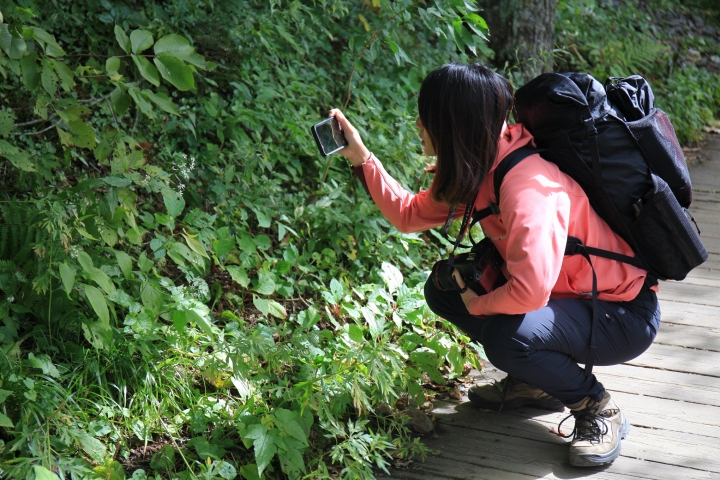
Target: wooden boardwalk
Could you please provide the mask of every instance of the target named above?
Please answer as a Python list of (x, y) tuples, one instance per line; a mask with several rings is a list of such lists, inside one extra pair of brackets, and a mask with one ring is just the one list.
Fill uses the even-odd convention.
[[(508, 480), (594, 478), (606, 480), (625, 479), (699, 480), (720, 479), (720, 135), (711, 138), (705, 150), (705, 161), (691, 167), (695, 198), (691, 210), (702, 231), (701, 237), (710, 255), (708, 261), (693, 271), (684, 282), (661, 282), (659, 295), (662, 312), (662, 324), (654, 344), (640, 357), (624, 364), (610, 367), (596, 367), (595, 372), (631, 422), (630, 435), (623, 441), (621, 456), (610, 466), (590, 469), (571, 467), (567, 459), (567, 440), (550, 432), (569, 413), (550, 413), (529, 409), (504, 413), (484, 412), (473, 408), (467, 401), (437, 404), (434, 411), (437, 421), (435, 434), (423, 441), (438, 454), (410, 464), (405, 470), (393, 470), (393, 478), (412, 480)], [(500, 378), (505, 374), (487, 368), (478, 378), (479, 382)], [(569, 432), (572, 428), (572, 420), (568, 420), (562, 430)]]

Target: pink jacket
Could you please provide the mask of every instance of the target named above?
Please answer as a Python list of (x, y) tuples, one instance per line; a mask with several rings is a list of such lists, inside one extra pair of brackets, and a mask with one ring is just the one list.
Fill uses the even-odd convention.
[[(473, 299), (467, 308), (472, 315), (518, 314), (530, 312), (545, 306), (550, 298), (589, 296), (592, 288), (592, 270), (586, 259), (579, 255), (564, 256), (567, 236), (577, 237), (586, 245), (633, 256), (633, 250), (593, 210), (585, 193), (574, 180), (536, 154), (526, 158), (506, 175), (501, 187), (500, 215), (488, 217), (480, 222), (485, 235), (490, 237), (505, 260), (510, 277), (505, 285), (488, 294)], [(387, 173), (378, 159), (373, 157), (355, 169), (384, 216), (401, 232), (423, 231), (444, 224), (449, 212), (448, 205), (432, 201), (428, 191), (413, 194), (405, 190)], [(641, 290), (647, 271), (616, 261), (590, 256), (597, 272), (599, 299), (616, 302), (633, 300)], [(533, 137), (521, 124), (507, 126), (501, 137), (495, 162), (479, 191), (475, 204), (475, 210), (485, 209), (494, 198), (493, 177), (495, 167), (504, 156), (518, 148), (533, 144)], [(463, 215), (462, 209), (458, 209), (458, 217)]]

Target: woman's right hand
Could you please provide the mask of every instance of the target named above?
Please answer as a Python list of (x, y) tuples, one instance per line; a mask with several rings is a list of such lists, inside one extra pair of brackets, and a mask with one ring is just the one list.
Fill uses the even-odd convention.
[(353, 167), (359, 166), (370, 157), (370, 152), (365, 146), (356, 128), (350, 123), (339, 109), (331, 109), (328, 116), (335, 117), (338, 121), (349, 144), (345, 147), (337, 152), (347, 158), (351, 163)]

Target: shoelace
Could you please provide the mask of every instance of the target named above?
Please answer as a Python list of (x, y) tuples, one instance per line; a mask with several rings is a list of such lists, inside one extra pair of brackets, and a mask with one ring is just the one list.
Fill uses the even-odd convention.
[[(609, 432), (609, 428), (606, 422), (604, 421), (605, 417), (601, 412), (595, 413), (584, 410), (583, 411), (571, 413), (560, 422), (557, 429), (560, 436), (564, 438), (573, 437), (581, 441), (588, 441), (591, 443), (600, 443), (602, 437)], [(561, 426), (566, 420), (574, 416), (575, 418), (575, 425), (573, 431), (567, 435), (562, 434)]]
[(499, 406), (498, 412), (501, 412), (503, 408), (506, 397), (512, 381), (513, 381), (513, 377), (509, 375), (499, 382), (503, 385), (503, 394), (500, 407)]

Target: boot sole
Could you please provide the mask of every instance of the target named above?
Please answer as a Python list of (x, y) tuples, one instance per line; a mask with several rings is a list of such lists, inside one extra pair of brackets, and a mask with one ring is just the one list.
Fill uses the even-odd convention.
[(563, 412), (566, 406), (558, 400), (553, 399), (547, 400), (541, 400), (525, 398), (519, 398), (508, 400), (503, 403), (499, 402), (491, 402), (485, 401), (469, 392), (468, 397), (473, 406), (486, 410), (499, 411), (501, 406), (503, 411), (514, 410), (525, 407), (541, 409), (550, 411)]
[(622, 422), (618, 432), (619, 440), (615, 448), (611, 451), (602, 455), (596, 455), (588, 454), (584, 455), (580, 454), (570, 455), (569, 457), (570, 465), (581, 467), (596, 467), (612, 463), (620, 454), (621, 448), (621, 440), (625, 439), (629, 433), (630, 425), (625, 416), (621, 411), (622, 418)]

